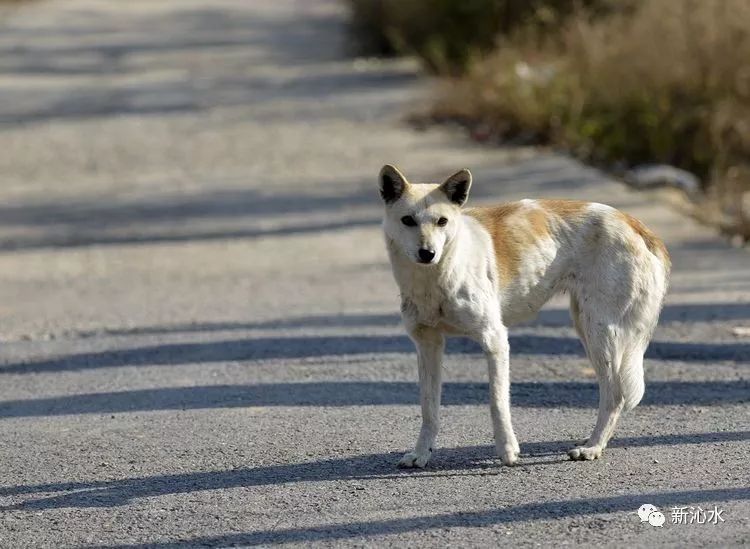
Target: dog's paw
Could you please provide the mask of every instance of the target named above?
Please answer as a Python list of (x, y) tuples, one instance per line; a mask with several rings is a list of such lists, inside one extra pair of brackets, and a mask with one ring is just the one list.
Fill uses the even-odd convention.
[(593, 446), (587, 447), (583, 446), (574, 448), (568, 451), (568, 455), (571, 460), (578, 460), (582, 461), (593, 460), (597, 459), (602, 455), (603, 448), (599, 446)]
[(428, 451), (423, 453), (413, 452), (406, 453), (401, 459), (397, 465), (401, 468), (424, 468), (431, 458), (432, 452)]
[(508, 466), (512, 466), (517, 463), (519, 458), (520, 450), (518, 443), (514, 441), (515, 442), (506, 444), (498, 449), (498, 454), (502, 461), (504, 465)]

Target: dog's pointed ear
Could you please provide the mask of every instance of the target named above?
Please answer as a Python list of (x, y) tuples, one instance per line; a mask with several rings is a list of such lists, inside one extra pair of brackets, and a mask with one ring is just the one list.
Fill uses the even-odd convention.
[(379, 184), (380, 194), (385, 203), (389, 204), (399, 199), (409, 184), (403, 174), (396, 167), (387, 164), (381, 170), (379, 176)]
[(467, 201), (472, 182), (472, 175), (468, 169), (462, 169), (451, 176), (440, 186), (440, 190), (445, 193), (449, 200), (459, 206), (463, 206)]

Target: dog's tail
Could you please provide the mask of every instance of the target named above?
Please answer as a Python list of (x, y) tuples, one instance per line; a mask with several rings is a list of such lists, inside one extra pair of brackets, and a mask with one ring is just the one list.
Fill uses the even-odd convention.
[(641, 232), (650, 251), (655, 256), (653, 278), (653, 284), (648, 295), (641, 299), (639, 304), (634, 309), (638, 311), (637, 322), (634, 316), (627, 318), (629, 326), (622, 347), (622, 355), (618, 371), (619, 389), (624, 401), (624, 410), (631, 410), (640, 402), (645, 392), (644, 371), (644, 355), (656, 327), (661, 310), (668, 290), (671, 265), (669, 254), (663, 243), (644, 228)]
[(644, 395), (645, 387), (643, 361), (645, 348), (642, 344), (630, 349), (626, 349), (623, 355), (618, 374), (619, 387), (624, 403), (624, 410), (631, 410), (636, 407)]

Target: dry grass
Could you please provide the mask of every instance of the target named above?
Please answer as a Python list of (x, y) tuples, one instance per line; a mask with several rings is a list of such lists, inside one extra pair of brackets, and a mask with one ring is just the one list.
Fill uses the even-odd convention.
[(493, 49), (499, 37), (509, 36), (521, 29), (531, 28), (541, 33), (557, 28), (567, 15), (584, 6), (590, 13), (604, 13), (613, 5), (622, 4), (625, 0), (347, 0), (352, 14), (353, 34), (361, 52), (368, 54), (413, 54), (420, 58), (429, 71), (444, 74), (458, 74), (464, 71), (472, 62)]
[(584, 11), (567, 20), (556, 33), (542, 37), (535, 31), (503, 41), (495, 54), (474, 65), (464, 77), (451, 81), (442, 92), (432, 113), (438, 118), (459, 119), (503, 138), (560, 145), (587, 159), (609, 165), (629, 165), (658, 162), (685, 168), (702, 178), (711, 207), (703, 209), (726, 230), (750, 238), (750, 3), (745, 0), (651, 0), (640, 3), (636, 9), (593, 19)]

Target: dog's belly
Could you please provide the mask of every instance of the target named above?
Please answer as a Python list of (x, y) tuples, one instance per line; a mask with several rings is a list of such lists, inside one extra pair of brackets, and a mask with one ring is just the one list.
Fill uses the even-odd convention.
[(467, 330), (459, 327), (457, 324), (458, 323), (441, 320), (436, 327), (445, 334), (455, 336), (463, 336), (468, 334)]
[(531, 320), (536, 317), (541, 306), (550, 298), (544, 300), (538, 305), (536, 301), (533, 302), (522, 299), (511, 300), (503, 302), (502, 311), (502, 317), (503, 323), (507, 326), (511, 326)]
[(503, 324), (509, 326), (525, 322), (535, 318), (542, 306), (546, 303), (555, 295), (566, 289), (566, 279), (554, 277), (552, 273), (547, 272), (537, 278), (533, 283), (521, 284), (516, 282), (503, 290), (501, 294), (501, 307)]

